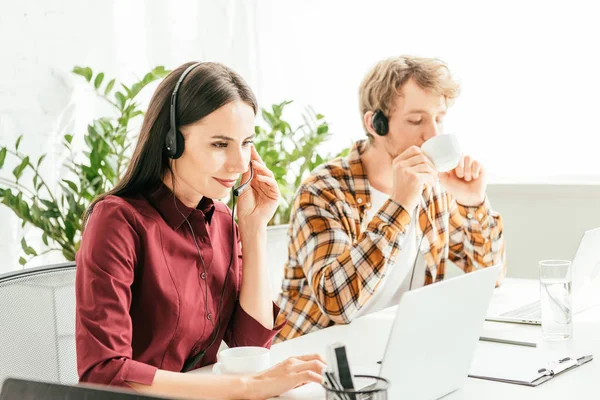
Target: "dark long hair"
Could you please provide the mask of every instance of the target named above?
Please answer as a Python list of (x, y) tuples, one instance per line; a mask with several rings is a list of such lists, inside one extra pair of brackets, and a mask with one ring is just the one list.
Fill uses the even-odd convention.
[[(133, 196), (157, 185), (170, 167), (170, 160), (165, 152), (165, 138), (170, 128), (169, 112), (171, 95), (178, 80), (186, 68), (195, 63), (189, 62), (175, 69), (161, 82), (153, 95), (143, 121), (140, 133), (132, 158), (124, 175), (113, 189), (95, 198), (88, 207), (83, 217), (83, 228), (91, 215), (95, 205), (109, 195), (124, 197)], [(254, 93), (242, 77), (231, 69), (219, 63), (207, 62), (196, 67), (185, 79), (178, 92), (177, 116), (178, 128), (198, 121), (230, 102), (240, 100), (253, 107), (255, 115), (258, 107)]]

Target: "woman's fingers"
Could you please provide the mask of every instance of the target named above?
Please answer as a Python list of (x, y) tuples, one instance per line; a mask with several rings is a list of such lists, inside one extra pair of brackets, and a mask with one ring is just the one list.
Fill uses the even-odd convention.
[(292, 385), (293, 385), (290, 389), (298, 387), (310, 383), (321, 383), (323, 379), (321, 374), (308, 370), (310, 371), (306, 371), (295, 373), (292, 377)]
[(302, 361), (309, 361), (318, 360), (324, 363), (325, 363), (325, 360), (320, 356), (322, 355), (318, 354), (314, 353), (315, 354), (309, 354), (300, 356), (292, 357), (295, 359)]
[(310, 361), (303, 361), (291, 366), (290, 370), (297, 373), (307, 371), (312, 371), (320, 375), (321, 375), (326, 368), (326, 364), (319, 360), (314, 360)]
[[(257, 175), (255, 178), (257, 182), (262, 183), (254, 187), (268, 197), (272, 199), (277, 199), (279, 196), (279, 191), (277, 183), (273, 178), (266, 176), (261, 175)], [(264, 185), (261, 184), (266, 184), (266, 188)]]
[(252, 160), (252, 164), (254, 168), (257, 172), (267, 176), (274, 177), (274, 175), (272, 171), (267, 168), (264, 164), (262, 164), (256, 160)]
[(276, 180), (273, 178), (268, 176), (260, 175), (255, 176), (255, 177), (257, 180), (258, 181), (266, 183), (269, 187), (274, 189), (278, 189), (278, 185)]
[(260, 155), (257, 151), (254, 145), (252, 145), (251, 148), (251, 160), (255, 160), (264, 165), (264, 162)]

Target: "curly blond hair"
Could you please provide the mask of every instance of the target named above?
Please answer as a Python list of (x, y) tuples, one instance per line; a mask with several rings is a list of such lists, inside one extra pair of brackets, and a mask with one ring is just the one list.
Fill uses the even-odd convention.
[[(413, 79), (422, 89), (434, 92), (445, 97), (449, 107), (460, 92), (460, 86), (453, 78), (446, 63), (436, 58), (427, 58), (404, 55), (383, 60), (379, 62), (366, 74), (359, 88), (359, 103), (361, 116), (370, 111), (380, 110), (388, 117), (393, 111), (394, 98), (401, 94), (401, 88), (408, 80)], [(366, 128), (363, 118), (363, 125), (368, 136), (371, 136)]]

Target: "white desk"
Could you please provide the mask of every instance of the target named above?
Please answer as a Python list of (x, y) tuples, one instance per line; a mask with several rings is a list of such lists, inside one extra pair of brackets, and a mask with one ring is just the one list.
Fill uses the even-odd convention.
[[(592, 353), (596, 359), (589, 363), (555, 378), (535, 388), (476, 379), (468, 378), (463, 388), (445, 397), (444, 400), (479, 399), (493, 400), (538, 399), (542, 400), (559, 399), (600, 399), (600, 305), (574, 316), (574, 337), (569, 341), (557, 343), (544, 342), (540, 339), (541, 327), (525, 325), (485, 322), (482, 336), (504, 337), (538, 342), (538, 351), (548, 351), (562, 355), (580, 351)], [(338, 341), (346, 345), (351, 366), (371, 365), (382, 358), (395, 314), (395, 307), (359, 318), (349, 325), (332, 327), (272, 346), (271, 355), (274, 364), (291, 356), (313, 353), (325, 354), (327, 344)], [(518, 297), (535, 297), (538, 292), (537, 280), (506, 279), (502, 286), (497, 289), (490, 307), (511, 303)], [(315, 383), (292, 391), (278, 399), (313, 399), (324, 398), (324, 391)], [(211, 365), (192, 372), (199, 373), (210, 373)], [(511, 345), (493, 344), (500, 351)], [(448, 338), (449, 347), (453, 339)]]

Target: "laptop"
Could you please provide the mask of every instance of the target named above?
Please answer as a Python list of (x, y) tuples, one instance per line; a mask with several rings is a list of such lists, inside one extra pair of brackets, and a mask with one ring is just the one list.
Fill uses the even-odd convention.
[[(600, 304), (600, 228), (585, 231), (571, 264), (572, 272), (572, 281), (573, 313), (578, 313), (595, 305)], [(487, 315), (486, 320), (493, 321), (541, 325), (541, 311), (538, 291), (534, 301), (526, 301), (517, 306), (513, 305), (506, 309), (495, 309), (494, 312)]]
[(361, 372), (374, 373), (389, 380), (388, 398), (395, 399), (428, 400), (440, 398), (462, 387), (467, 378), (496, 282), (502, 269), (500, 265), (479, 270), (404, 293), (399, 302), (394, 322), (380, 367), (375, 366), (359, 368)]
[(112, 388), (80, 384), (76, 386), (72, 386), (61, 384), (35, 381), (22, 379), (9, 378), (4, 381), (0, 395), (0, 400), (106, 400), (157, 400), (160, 398), (138, 394), (132, 391), (127, 391), (112, 387)]

